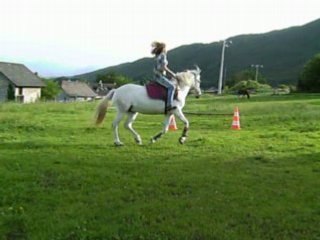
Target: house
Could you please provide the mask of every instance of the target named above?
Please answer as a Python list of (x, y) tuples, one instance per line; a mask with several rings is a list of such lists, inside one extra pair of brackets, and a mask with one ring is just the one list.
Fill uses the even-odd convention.
[(97, 94), (84, 82), (67, 80), (63, 80), (61, 83), (61, 88), (62, 92), (59, 94), (58, 99), (60, 101), (87, 101), (94, 100), (97, 96)]
[(16, 100), (23, 103), (29, 103), (37, 101), (41, 96), (41, 88), (46, 86), (44, 82), (34, 73), (27, 68), (27, 67), (22, 64), (12, 63), (0, 62), (0, 102), (6, 101), (10, 98), (10, 94), (12, 94), (12, 97)]

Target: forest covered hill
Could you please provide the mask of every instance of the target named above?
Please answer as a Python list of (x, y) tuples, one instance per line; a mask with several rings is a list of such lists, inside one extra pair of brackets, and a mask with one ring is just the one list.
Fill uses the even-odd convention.
[[(231, 78), (233, 74), (250, 68), (252, 64), (260, 64), (264, 66), (260, 71), (264, 76), (269, 84), (275, 86), (279, 84), (289, 84), (296, 85), (300, 73), (305, 63), (316, 54), (320, 52), (320, 19), (304, 25), (260, 34), (251, 34), (235, 36), (229, 38), (233, 43), (230, 47), (226, 49), (225, 59), (226, 73), (226, 79)], [(180, 71), (192, 68), (196, 63), (202, 70), (202, 87), (207, 88), (218, 85), (220, 62), (222, 45), (222, 41), (205, 44), (199, 43), (178, 47), (168, 52), (168, 58), (170, 63), (170, 67), (175, 71)], [(104, 68), (99, 70), (75, 76), (73, 77), (91, 81), (95, 81), (98, 74), (105, 74), (109, 72), (116, 72), (127, 76), (138, 82), (148, 80), (152, 78), (152, 71), (154, 63), (152, 57), (139, 59), (133, 62), (118, 65)]]

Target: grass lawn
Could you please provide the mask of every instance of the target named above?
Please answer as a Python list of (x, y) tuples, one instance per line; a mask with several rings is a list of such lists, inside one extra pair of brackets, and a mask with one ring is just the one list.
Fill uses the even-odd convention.
[[(121, 126), (119, 135), (126, 146), (118, 148), (114, 147), (111, 124), (116, 111), (111, 108), (102, 127), (93, 127), (93, 116), (97, 103), (74, 103), (0, 104), (0, 239), (62, 240), (85, 239), (226, 239), (320, 239), (320, 95), (253, 96), (250, 100), (238, 99), (234, 96), (205, 96), (200, 99), (189, 98), (184, 112), (212, 113), (214, 115), (186, 115), (190, 122), (189, 137), (184, 146), (177, 143), (184, 125), (177, 119), (178, 131), (170, 132), (152, 146), (148, 140), (162, 128), (163, 116), (139, 115), (133, 127), (141, 134), (144, 146), (137, 146), (130, 133)], [(234, 106), (239, 106), (241, 131), (230, 130)]]

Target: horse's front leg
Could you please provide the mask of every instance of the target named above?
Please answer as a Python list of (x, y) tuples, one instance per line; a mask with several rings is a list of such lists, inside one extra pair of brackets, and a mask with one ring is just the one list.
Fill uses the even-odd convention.
[(189, 122), (185, 116), (184, 115), (181, 109), (177, 109), (176, 114), (177, 117), (184, 123), (184, 127), (181, 137), (179, 139), (179, 143), (183, 145), (186, 140), (188, 136), (189, 126)]
[(162, 131), (157, 134), (153, 137), (151, 139), (151, 143), (154, 143), (161, 138), (164, 134), (168, 132), (170, 122), (170, 118), (172, 114), (168, 114), (170, 115), (166, 115), (166, 117), (164, 121), (164, 126)]

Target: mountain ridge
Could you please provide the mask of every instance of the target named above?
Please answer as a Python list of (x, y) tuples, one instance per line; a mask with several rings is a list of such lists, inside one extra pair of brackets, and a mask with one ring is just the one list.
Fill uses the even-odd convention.
[[(275, 86), (279, 84), (296, 84), (300, 73), (305, 63), (316, 54), (320, 52), (320, 18), (301, 26), (295, 26), (283, 29), (270, 31), (265, 33), (251, 34), (243, 34), (230, 37), (227, 40), (232, 40), (233, 44), (225, 52), (226, 79), (228, 79), (234, 74), (238, 72), (249, 68), (253, 64), (260, 64), (265, 66), (260, 71), (266, 78), (269, 84)], [(222, 41), (209, 43), (196, 43), (183, 45), (168, 51), (168, 57), (170, 64), (170, 68), (177, 72), (192, 68), (196, 63), (202, 70), (202, 87), (207, 88), (213, 86), (217, 86), (219, 75)], [(153, 58), (145, 57), (134, 61), (104, 68), (87, 73), (74, 76), (74, 78), (83, 79), (91, 81), (95, 81), (97, 74), (104, 74), (113, 71), (127, 76), (138, 82), (152, 79), (152, 71), (154, 63)]]

